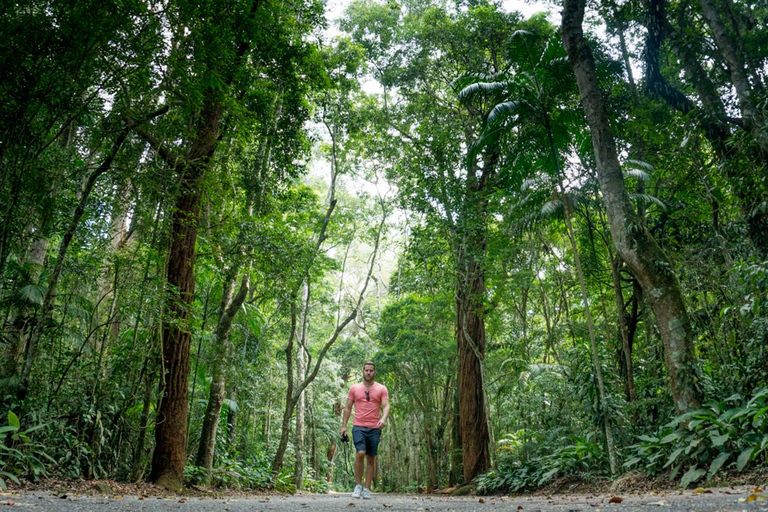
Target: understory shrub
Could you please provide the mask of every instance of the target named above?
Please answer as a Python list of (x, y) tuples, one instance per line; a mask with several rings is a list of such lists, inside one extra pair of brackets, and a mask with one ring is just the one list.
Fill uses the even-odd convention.
[(531, 457), (524, 461), (516, 457), (500, 457), (497, 471), (491, 471), (480, 476), (476, 480), (478, 493), (485, 494), (500, 492), (508, 493), (539, 488), (557, 477), (577, 476), (583, 478), (605, 473), (607, 465), (607, 458), (602, 444), (594, 440), (594, 432), (584, 437), (573, 436), (564, 440), (566, 444), (549, 453)]
[[(217, 461), (218, 465), (211, 470), (210, 486), (217, 488), (234, 489), (264, 489), (273, 487), (278, 490), (286, 490), (280, 477), (273, 483), (270, 466), (268, 458), (264, 455), (242, 459), (222, 458)], [(205, 468), (189, 464), (185, 466), (185, 481), (191, 485), (199, 485), (205, 481), (206, 473)]]
[(765, 463), (768, 445), (768, 387), (755, 392), (753, 397), (748, 399), (736, 393), (723, 401), (709, 402), (702, 408), (677, 417), (652, 435), (640, 435), (638, 443), (630, 447), (631, 458), (624, 463), (627, 469), (639, 469), (650, 475), (670, 469), (670, 478), (675, 479), (682, 473), (680, 483), (683, 488), (705, 477), (709, 480), (722, 469), (732, 467), (740, 472), (751, 464)]
[(35, 480), (39, 477), (48, 475), (45, 463), (56, 464), (55, 460), (50, 457), (42, 444), (32, 439), (32, 433), (45, 426), (41, 424), (22, 430), (20, 421), (17, 415), (9, 410), (7, 417), (8, 425), (0, 427), (0, 488), (6, 489), (6, 479), (19, 483), (19, 478), (31, 478)]

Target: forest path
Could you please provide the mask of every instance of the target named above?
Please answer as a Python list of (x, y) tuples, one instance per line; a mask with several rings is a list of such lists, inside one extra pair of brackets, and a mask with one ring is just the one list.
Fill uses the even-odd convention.
[(579, 511), (630, 512), (734, 512), (768, 510), (768, 502), (762, 494), (753, 494), (753, 487), (711, 489), (705, 492), (687, 491), (671, 491), (659, 493), (624, 495), (620, 503), (610, 503), (612, 495), (560, 495), (552, 497), (455, 497), (434, 495), (375, 494), (371, 500), (352, 499), (348, 494), (305, 495), (225, 498), (166, 498), (125, 496), (119, 497), (68, 495), (38, 491), (0, 492), (0, 509), (13, 510), (63, 512), (93, 512), (100, 511), (141, 512), (185, 511), (194, 512), (222, 511), (233, 512), (290, 512), (294, 511), (327, 512), (344, 510), (402, 512), (473, 512), (488, 511), (539, 512), (575, 512)]

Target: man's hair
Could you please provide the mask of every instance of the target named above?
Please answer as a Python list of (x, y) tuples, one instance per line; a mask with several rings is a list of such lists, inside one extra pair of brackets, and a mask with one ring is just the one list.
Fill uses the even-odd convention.
[(374, 371), (376, 368), (376, 366), (374, 362), (370, 361), (366, 361), (363, 366), (364, 369), (366, 365), (367, 366), (370, 365), (374, 367)]

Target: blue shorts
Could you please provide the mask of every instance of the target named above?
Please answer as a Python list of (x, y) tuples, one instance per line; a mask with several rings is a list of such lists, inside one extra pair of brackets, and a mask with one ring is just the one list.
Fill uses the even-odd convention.
[(370, 456), (376, 456), (378, 451), (378, 447), (380, 440), (381, 432), (381, 428), (372, 428), (357, 426), (353, 426), (352, 433), (353, 440), (355, 447), (358, 452), (363, 451)]

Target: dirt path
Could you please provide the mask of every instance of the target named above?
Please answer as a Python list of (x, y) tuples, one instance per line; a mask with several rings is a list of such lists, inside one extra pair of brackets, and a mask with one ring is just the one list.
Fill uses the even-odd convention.
[(490, 512), (495, 511), (530, 512), (676, 512), (681, 511), (704, 512), (768, 511), (768, 502), (763, 492), (756, 492), (754, 487), (712, 489), (705, 492), (679, 491), (621, 496), (621, 501), (610, 495), (581, 495), (545, 497), (456, 497), (429, 495), (376, 494), (371, 500), (352, 499), (346, 494), (283, 496), (261, 496), (230, 498), (106, 496), (88, 496), (41, 491), (16, 491), (0, 493), (0, 512), (7, 510), (66, 512), (94, 512), (99, 511), (144, 512), (186, 511), (193, 512), (286, 512), (299, 511), (320, 512), (343, 511), (432, 512)]

